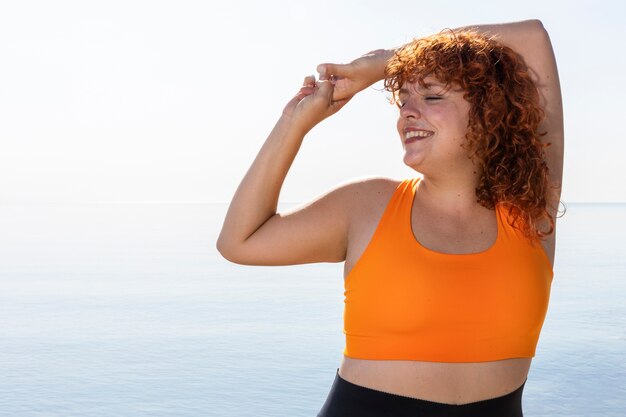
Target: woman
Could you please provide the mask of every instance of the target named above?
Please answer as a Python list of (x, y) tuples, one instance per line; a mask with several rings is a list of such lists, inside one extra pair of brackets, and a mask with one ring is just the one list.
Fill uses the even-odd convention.
[[(345, 65), (320, 64), (320, 81), (307, 77), (302, 88), (288, 104), (233, 197), (217, 246), (225, 258), (241, 264), (272, 265), (345, 261), (345, 355), (320, 416), (522, 416), (521, 396), (547, 308), (555, 249), (555, 223), (561, 183), (563, 147), (562, 109), (557, 69), (549, 38), (540, 21), (526, 21), (500, 25), (487, 25), (451, 31), (416, 40), (395, 51), (376, 51)], [(286, 214), (275, 212), (282, 183), (307, 131), (342, 108), (356, 93), (382, 79), (399, 107), (398, 130), (404, 151), (404, 162), (424, 177), (400, 181), (378, 178), (355, 181), (336, 188), (305, 206)]]

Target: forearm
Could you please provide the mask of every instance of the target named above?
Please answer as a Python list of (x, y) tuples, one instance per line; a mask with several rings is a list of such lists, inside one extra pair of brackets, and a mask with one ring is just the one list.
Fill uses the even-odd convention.
[(494, 24), (483, 24), (466, 26), (454, 29), (460, 31), (467, 30), (476, 32), (495, 39), (496, 40), (516, 50), (525, 49), (533, 46), (529, 44), (529, 38), (538, 33), (544, 31), (542, 23), (538, 20), (528, 20), (515, 22)]
[(469, 26), (460, 28), (458, 30), (471, 30), (490, 37), (502, 44), (511, 48), (523, 58), (530, 71), (531, 76), (541, 93), (551, 93), (550, 97), (542, 96), (544, 110), (549, 104), (546, 99), (551, 99), (557, 93), (560, 107), (560, 87), (556, 62), (549, 35), (539, 20), (527, 20), (518, 22), (498, 24)]
[(285, 178), (301, 145), (304, 135), (301, 131), (295, 129), (288, 116), (282, 116), (272, 130), (240, 184), (235, 193), (227, 212), (217, 245), (220, 250), (243, 243), (270, 218), (276, 214), (279, 195)]
[(386, 76), (385, 70), (388, 62), (393, 57), (395, 53), (398, 48), (392, 48), (388, 49), (379, 50), (381, 58), (374, 61), (374, 69), (372, 72), (375, 78), (372, 83), (377, 82), (383, 80)]
[[(546, 35), (545, 31), (542, 24), (539, 20), (526, 20), (517, 22), (494, 24), (488, 24), (470, 25), (456, 28), (452, 31), (472, 31), (490, 37), (511, 48), (523, 56), (528, 55), (528, 51), (535, 50), (535, 42), (538, 38)], [(385, 51), (387, 58), (391, 58), (394, 52), (404, 46), (400, 46), (386, 50)]]

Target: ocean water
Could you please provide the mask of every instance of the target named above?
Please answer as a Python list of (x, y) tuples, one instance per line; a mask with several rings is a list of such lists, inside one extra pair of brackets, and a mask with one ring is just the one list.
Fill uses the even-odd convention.
[[(324, 264), (282, 267), (248, 267), (229, 264), (214, 249), (226, 204), (52, 204), (48, 205), (0, 205), (0, 416), (218, 416), (222, 417), (267, 416), (315, 416), (325, 399), (339, 365), (343, 347), (342, 322), (342, 264)], [(566, 216), (560, 219), (554, 280), (550, 307), (524, 394), (525, 416), (618, 417), (626, 414), (626, 204), (569, 204)]]

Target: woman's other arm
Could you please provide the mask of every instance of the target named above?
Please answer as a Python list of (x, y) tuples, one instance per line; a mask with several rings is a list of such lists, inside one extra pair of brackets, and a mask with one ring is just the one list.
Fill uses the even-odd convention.
[(227, 212), (216, 247), (224, 257), (235, 263), (261, 265), (278, 265), (345, 260), (347, 228), (347, 217), (345, 207), (347, 197), (345, 188), (339, 188), (326, 194), (299, 210), (286, 214), (277, 213), (278, 198), (284, 180), (305, 136), (315, 125), (339, 110), (349, 100), (331, 101), (333, 87), (330, 81), (316, 82), (314, 77), (307, 77), (302, 88), (288, 104), (237, 189)]
[(494, 39), (511, 48), (522, 56), (539, 91), (542, 108), (545, 112), (545, 117), (538, 130), (546, 133), (541, 139), (543, 143), (551, 144), (545, 150), (547, 164), (550, 172), (551, 182), (555, 187), (555, 191), (548, 203), (554, 217), (556, 214), (561, 193), (563, 170), (564, 142), (564, 132), (563, 109), (560, 84), (556, 61), (549, 35), (539, 19), (503, 24), (471, 26), (460, 29), (474, 30), (485, 35), (494, 37)]

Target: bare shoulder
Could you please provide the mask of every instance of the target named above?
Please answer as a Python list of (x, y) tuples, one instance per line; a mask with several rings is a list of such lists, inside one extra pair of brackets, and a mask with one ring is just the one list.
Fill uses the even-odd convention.
[(362, 234), (367, 235), (374, 230), (380, 219), (391, 197), (401, 182), (401, 180), (394, 179), (386, 177), (365, 177), (351, 180), (340, 185), (331, 192), (336, 193), (342, 207), (342, 211), (346, 214), (346, 220), (348, 224), (348, 243), (361, 239)]
[(350, 201), (349, 206), (350, 215), (348, 221), (349, 222), (344, 273), (347, 276), (364, 251), (372, 237), (388, 203), (401, 181), (394, 179), (379, 177), (356, 180), (350, 183), (349, 188)]
[(402, 181), (385, 177), (363, 177), (349, 180), (334, 187), (316, 199), (303, 205), (281, 213), (282, 216), (288, 216), (304, 210), (308, 210), (312, 207), (321, 203), (331, 208), (328, 214), (340, 215), (350, 221), (359, 220), (363, 215), (367, 215), (373, 211), (383, 209), (397, 187)]
[(384, 177), (368, 177), (355, 179), (340, 186), (342, 198), (350, 212), (350, 216), (352, 220), (359, 220), (363, 215), (367, 216), (384, 209), (387, 203), (398, 186), (402, 182), (400, 180)]

